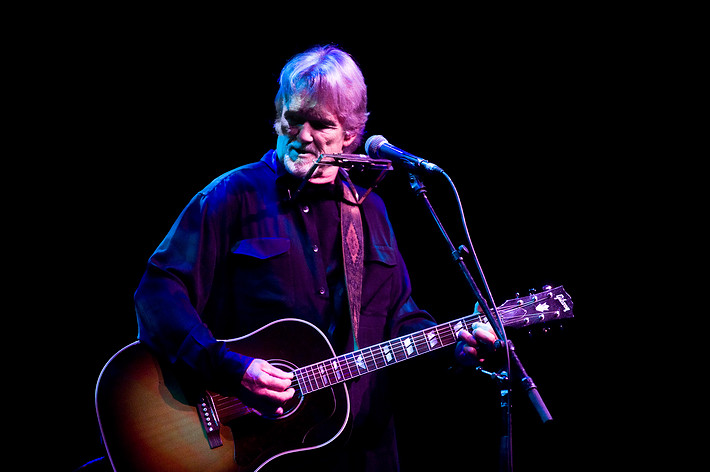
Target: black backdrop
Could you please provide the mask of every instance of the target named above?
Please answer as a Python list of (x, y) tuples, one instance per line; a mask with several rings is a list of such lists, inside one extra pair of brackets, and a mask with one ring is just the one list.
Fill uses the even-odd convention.
[[(574, 20), (520, 29), (504, 25), (484, 35), (458, 27), (455, 35), (347, 35), (331, 32), (280, 34), (276, 26), (258, 34), (238, 34), (225, 25), (132, 21), (107, 24), (103, 20), (62, 31), (61, 41), (43, 41), (40, 70), (54, 78), (36, 91), (46, 102), (41, 119), (48, 123), (47, 144), (65, 156), (44, 167), (52, 196), (43, 237), (52, 248), (49, 291), (52, 304), (70, 307), (68, 315), (50, 315), (58, 341), (49, 356), (60, 374), (52, 387), (61, 405), (53, 424), (72, 426), (72, 434), (53, 436), (56, 470), (69, 470), (103, 454), (93, 407), (93, 387), (103, 365), (112, 354), (137, 336), (131, 298), (147, 260), (187, 201), (216, 176), (239, 165), (256, 160), (276, 142), (271, 126), (278, 73), (288, 58), (314, 44), (337, 43), (357, 59), (368, 83), (370, 117), (367, 135), (383, 134), (394, 144), (440, 164), (452, 176), (461, 194), (476, 249), (498, 303), (542, 284), (563, 284), (575, 301), (576, 320), (547, 334), (513, 333), (521, 355), (556, 420), (554, 425), (541, 425), (521, 393), (514, 400), (514, 445), (517, 470), (568, 470), (587, 463), (584, 434), (598, 426), (582, 396), (586, 386), (587, 334), (595, 296), (593, 286), (603, 266), (599, 245), (604, 212), (599, 203), (598, 161), (602, 150), (617, 131), (604, 117), (616, 61), (605, 56), (604, 36), (591, 25)], [(488, 380), (423, 371), (401, 390), (400, 451), (403, 471), (430, 465), (445, 471), (480, 462), (482, 471), (494, 468), (496, 458), (497, 392)], [(415, 300), (442, 322), (472, 312), (473, 300), (424, 208), (413, 196), (402, 172), (391, 172), (378, 190), (386, 204), (412, 278)], [(426, 178), (430, 197), (456, 244), (464, 242), (451, 192), (440, 178)]]

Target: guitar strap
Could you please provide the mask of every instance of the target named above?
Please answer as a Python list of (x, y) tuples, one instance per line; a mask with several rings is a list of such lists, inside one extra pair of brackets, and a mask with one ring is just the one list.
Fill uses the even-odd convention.
[(344, 199), (340, 206), (341, 233), (345, 279), (354, 344), (354, 349), (358, 350), (358, 338), (364, 263), (364, 243), (363, 228), (359, 196), (354, 186), (349, 180), (343, 183), (344, 187), (343, 191)]

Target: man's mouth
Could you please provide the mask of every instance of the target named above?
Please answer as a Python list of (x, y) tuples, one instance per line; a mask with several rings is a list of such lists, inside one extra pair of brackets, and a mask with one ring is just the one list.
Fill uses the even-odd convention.
[(297, 154), (298, 159), (308, 161), (314, 161), (321, 154), (311, 150), (305, 150), (295, 149), (293, 150), (294, 154)]

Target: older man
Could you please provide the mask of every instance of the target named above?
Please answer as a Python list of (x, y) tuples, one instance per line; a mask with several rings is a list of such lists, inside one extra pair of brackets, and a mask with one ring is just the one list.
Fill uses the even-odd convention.
[[(284, 415), (284, 405), (295, 396), (292, 373), (265, 360), (230, 350), (219, 340), (242, 336), (276, 320), (287, 317), (302, 319), (318, 327), (327, 336), (337, 355), (435, 325), (429, 313), (419, 310), (412, 299), (409, 277), (381, 199), (373, 193), (358, 206), (346, 196), (351, 191), (335, 166), (321, 166), (303, 183), (319, 154), (354, 151), (361, 141), (367, 117), (367, 95), (362, 73), (350, 55), (333, 46), (315, 47), (290, 59), (281, 73), (276, 101), (276, 150), (268, 151), (260, 161), (237, 168), (217, 178), (191, 200), (151, 259), (135, 296), (140, 340), (174, 365), (195, 373), (209, 390), (239, 397), (264, 415)], [(398, 462), (392, 411), (388, 394), (388, 369), (357, 378), (347, 383), (351, 409), (351, 428), (344, 428), (337, 440), (314, 451), (271, 460), (268, 467), (293, 466), (293, 461), (304, 460), (303, 470), (398, 470)], [(352, 207), (362, 230), (357, 249), (363, 258), (355, 284), (348, 280), (342, 218), (352, 219)], [(474, 336), (462, 331), (459, 353), (475, 356), (478, 343), (491, 343), (495, 338), (488, 329), (477, 329)]]

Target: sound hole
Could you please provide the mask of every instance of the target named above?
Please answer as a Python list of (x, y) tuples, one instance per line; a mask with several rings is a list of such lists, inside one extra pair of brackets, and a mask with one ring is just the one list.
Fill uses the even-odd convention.
[[(296, 392), (292, 399), (283, 405), (284, 410), (284, 414), (279, 416), (262, 414), (260, 416), (264, 418), (278, 420), (287, 418), (293, 414), (301, 405), (303, 401), (303, 396), (298, 388), (296, 388)], [(281, 359), (271, 359), (267, 361), (272, 365), (284, 371), (289, 372), (295, 371), (298, 367), (289, 361)], [(294, 377), (293, 385), (297, 384)]]

